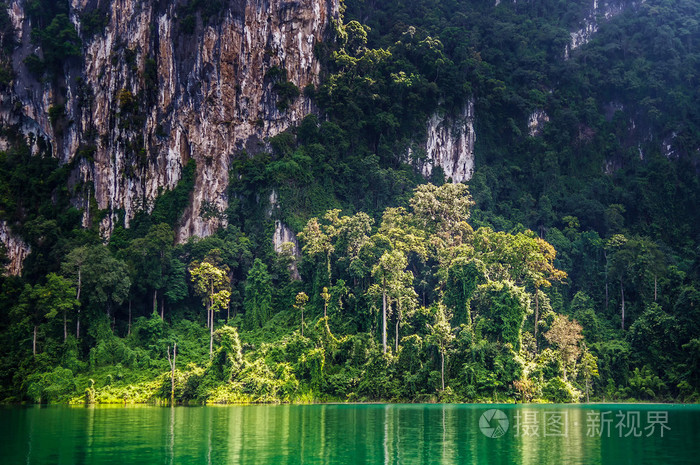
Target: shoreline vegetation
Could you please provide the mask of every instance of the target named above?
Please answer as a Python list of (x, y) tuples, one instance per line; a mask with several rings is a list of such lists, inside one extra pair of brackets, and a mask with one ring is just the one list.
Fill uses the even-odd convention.
[[(28, 137), (22, 130), (34, 125), (0, 126), (0, 229), (27, 249), (20, 276), (0, 275), (0, 403), (69, 403), (148, 402), (158, 398), (174, 403), (365, 401), (501, 401), (571, 403), (603, 399), (700, 403), (700, 46), (700, 21), (700, 0), (650, 0), (632, 3), (604, 22), (587, 1), (540, 0), (533, 2), (344, 0), (341, 14), (313, 50), (320, 67), (317, 83), (298, 89), (275, 46), (264, 51), (265, 104), (278, 120), (255, 120), (255, 128), (280, 127), (294, 99), (307, 99), (317, 111), (283, 132), (229, 153), (190, 153), (155, 96), (164, 80), (187, 83), (181, 101), (201, 109), (191, 114), (214, 115), (209, 100), (191, 103), (188, 92), (203, 88), (190, 69), (195, 45), (237, 12), (223, 7), (215, 14), (200, 0), (179, 1), (175, 15), (152, 14), (151, 31), (172, 30), (184, 40), (163, 58), (157, 48), (133, 43), (111, 27), (110, 95), (80, 72), (93, 42), (110, 25), (108, 2), (86, 2), (81, 12), (66, 0), (24, 1), (34, 52), (20, 63), (16, 30), (5, 0), (0, 0), (0, 85), (16, 121), (32, 122), (13, 89), (44, 89), (53, 135)], [(139, 200), (137, 213), (97, 199), (102, 177), (124, 187), (144, 184), (151, 169), (162, 170), (163, 150), (182, 145), (181, 177), (175, 186)], [(439, 131), (447, 141), (466, 141), (474, 170), (456, 183), (426, 147)], [(226, 190), (194, 211), (196, 186), (223, 164), (229, 168)], [(601, 19), (589, 43), (570, 48), (571, 33), (593, 16)], [(212, 235), (179, 240), (197, 214)], [(95, 108), (112, 108), (100, 116), (112, 129), (99, 134), (91, 122)], [(246, 86), (230, 88), (237, 101), (248, 101)], [(9, 265), (12, 252), (0, 246), (0, 264)], [(76, 153), (57, 153), (56, 148), (78, 145)], [(106, 166), (120, 167), (106, 177), (96, 174)], [(172, 7), (171, 2), (150, 2), (155, 10)], [(161, 74), (173, 62), (179, 76)], [(63, 131), (84, 126), (73, 140)], [(99, 147), (121, 147), (106, 156)], [(213, 128), (224, 122), (202, 121)]]
[[(155, 403), (210, 404), (352, 402), (373, 401), (437, 403), (488, 402), (528, 402), (571, 403), (595, 400), (698, 400), (695, 393), (670, 395), (664, 382), (647, 367), (631, 369), (625, 385), (616, 385), (613, 365), (625, 361), (625, 351), (612, 361), (600, 333), (623, 334), (595, 315), (586, 296), (578, 292), (569, 315), (554, 311), (552, 303), (557, 294), (545, 293), (567, 279), (567, 274), (555, 267), (556, 253), (553, 246), (530, 231), (503, 234), (484, 226), (474, 230), (468, 222), (472, 200), (465, 184), (423, 185), (416, 188), (406, 208), (387, 208), (377, 228), (364, 212), (342, 217), (340, 210), (331, 210), (320, 218), (311, 218), (300, 233), (301, 259), (290, 252), (278, 254), (271, 270), (259, 259), (254, 260), (243, 283), (243, 312), (230, 313), (232, 292), (230, 244), (205, 249), (204, 258), (196, 259), (192, 249), (205, 241), (190, 241), (182, 251), (168, 251), (170, 267), (178, 273), (183, 296), (191, 295), (197, 321), (170, 308), (167, 317), (154, 296), (151, 316), (119, 321), (108, 303), (105, 310), (82, 315), (91, 323), (79, 341), (76, 293), (89, 301), (102, 284), (114, 295), (123, 276), (104, 245), (72, 252), (64, 268), (68, 277), (51, 275), (46, 285), (26, 286), (18, 298), (20, 311), (46, 313), (31, 329), (33, 354), (26, 361), (27, 377), (18, 372), (14, 379), (23, 394), (3, 400), (87, 404)], [(143, 242), (154, 242), (152, 255), (159, 260), (172, 232), (164, 224), (152, 226)], [(70, 311), (76, 332), (54, 341), (51, 351), (43, 347), (43, 339), (65, 330)], [(600, 383), (599, 358), (606, 357), (607, 381)], [(103, 261), (111, 272), (80, 271)], [(188, 267), (172, 264), (175, 256), (190, 256)], [(79, 355), (87, 340), (93, 341), (85, 359)], [(116, 269), (106, 285), (98, 282)], [(639, 320), (627, 331), (636, 335)], [(272, 281), (282, 288), (276, 294)]]

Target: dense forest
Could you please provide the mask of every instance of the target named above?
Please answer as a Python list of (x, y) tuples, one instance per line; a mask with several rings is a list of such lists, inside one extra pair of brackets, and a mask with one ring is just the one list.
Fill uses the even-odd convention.
[[(210, 236), (176, 243), (176, 231), (194, 185), (194, 160), (186, 168), (176, 188), (161, 193), (150, 211), (139, 212), (127, 228), (122, 221), (107, 238), (100, 233), (98, 214), (87, 226), (73, 199), (85, 186), (74, 184), (74, 162), (61, 163), (46, 149), (35, 154), (15, 127), (0, 128), (8, 144), (0, 153), (0, 218), (32, 247), (20, 276), (0, 276), (0, 402), (222, 402), (403, 401), (475, 402), (625, 400), (698, 402), (700, 393), (700, 0), (654, 0), (632, 4), (599, 26), (591, 41), (572, 50), (567, 47), (590, 2), (549, 0), (518, 2), (435, 0), (386, 1), (346, 0), (326, 40), (315, 48), (322, 65), (321, 84), (300, 90), (281, 79), (277, 85), (279, 109), (302, 93), (312, 97), (318, 111), (268, 142), (263, 152), (237, 154), (229, 174), (227, 211), (202, 207), (201, 215), (224, 215), (229, 225)], [(411, 160), (425, 155), (408, 149), (426, 137), (426, 122), (434, 113), (456, 113), (473, 100), (476, 125), (475, 172), (468, 182), (454, 183), (437, 167), (426, 180)], [(84, 17), (80, 35), (66, 16), (68, 3), (33, 0), (36, 43), (45, 52), (25, 64), (40, 80), (57, 82), (62, 62), (80, 57), (86, 43), (104, 27), (98, 14)], [(15, 79), (9, 58), (14, 45), (6, 3), (0, 2), (0, 90)], [(279, 220), (290, 226), (299, 239), (275, 251), (271, 237)], [(199, 1), (189, 1), (186, 16), (216, 21)], [(547, 122), (531, 132), (527, 118), (537, 110), (547, 113)]]

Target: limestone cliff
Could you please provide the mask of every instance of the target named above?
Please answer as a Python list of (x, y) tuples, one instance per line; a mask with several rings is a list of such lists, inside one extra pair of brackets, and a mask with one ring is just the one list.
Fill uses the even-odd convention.
[[(317, 84), (320, 66), (314, 55), (314, 46), (323, 39), (330, 21), (338, 16), (339, 0), (220, 0), (221, 9), (201, 11), (191, 6), (208, 2), (121, 0), (71, 0), (70, 18), (83, 39), (83, 59), (65, 62), (59, 84), (42, 82), (31, 76), (23, 62), (31, 53), (42, 54), (31, 39), (32, 23), (25, 9), (26, 0), (11, 0), (9, 10), (19, 44), (12, 58), (16, 74), (11, 95), (3, 95), (0, 105), (0, 124), (18, 126), (32, 143), (41, 137), (50, 144), (53, 154), (64, 162), (74, 161), (78, 180), (94, 186), (94, 192), (87, 188), (79, 202), (88, 220), (90, 199), (93, 195), (99, 209), (107, 211), (100, 228), (108, 235), (122, 215), (126, 225), (138, 209), (149, 209), (162, 189), (172, 189), (180, 179), (184, 165), (193, 158), (197, 165), (194, 190), (178, 231), (179, 241), (193, 235), (207, 236), (226, 221), (223, 215), (200, 215), (201, 207), (223, 211), (228, 203), (226, 192), (231, 157), (263, 149), (267, 138), (281, 132), (313, 110), (302, 90), (309, 84)], [(82, 18), (95, 11), (108, 17), (105, 27), (90, 37), (82, 31)], [(48, 117), (50, 106), (64, 105), (66, 113), (57, 121)], [(279, 95), (279, 82), (296, 90), (286, 97)]]
[(21, 272), (24, 260), (31, 251), (30, 247), (16, 235), (11, 232), (10, 229), (5, 221), (0, 221), (0, 245), (4, 249), (2, 252), (7, 260), (5, 264), (5, 270), (7, 274), (16, 276), (21, 274)]
[(628, 0), (591, 0), (591, 7), (585, 17), (581, 21), (578, 29), (570, 33), (571, 39), (565, 50), (565, 58), (569, 57), (571, 51), (589, 42), (598, 29), (600, 23), (608, 20), (622, 12), (627, 6), (636, 4), (636, 2)]
[[(409, 149), (409, 157), (414, 158), (423, 176), (429, 178), (433, 173), (435, 167), (440, 167), (443, 171), (446, 179), (450, 179), (455, 183), (466, 181), (472, 178), (474, 170), (474, 149), (476, 138), (474, 126), (475, 119), (474, 110), (474, 100), (469, 100), (459, 114), (448, 114), (436, 113), (427, 121), (427, 137), (425, 143), (416, 150), (413, 148)], [(414, 156), (420, 154), (425, 156)]]

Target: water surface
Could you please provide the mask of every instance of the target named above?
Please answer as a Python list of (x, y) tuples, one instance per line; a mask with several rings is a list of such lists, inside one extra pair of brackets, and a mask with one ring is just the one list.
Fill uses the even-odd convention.
[(700, 463), (700, 406), (662, 405), (424, 405), (342, 404), (335, 405), (230, 406), (214, 407), (8, 407), (0, 409), (0, 458), (6, 464), (234, 464), (329, 464), (346, 463), (389, 464), (540, 464), (661, 464)]

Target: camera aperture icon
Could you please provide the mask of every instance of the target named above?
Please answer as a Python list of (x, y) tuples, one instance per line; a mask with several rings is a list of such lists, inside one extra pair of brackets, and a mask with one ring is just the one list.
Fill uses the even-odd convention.
[(484, 435), (491, 438), (499, 438), (506, 434), (509, 427), (509, 421), (506, 415), (503, 411), (496, 409), (490, 409), (482, 414), (479, 420), (479, 428)]

